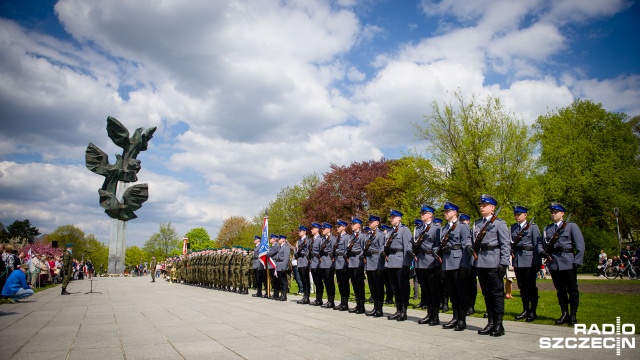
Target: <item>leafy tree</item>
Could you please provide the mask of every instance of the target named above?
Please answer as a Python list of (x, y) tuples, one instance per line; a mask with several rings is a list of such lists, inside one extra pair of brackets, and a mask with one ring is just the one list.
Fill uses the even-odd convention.
[(640, 170), (636, 164), (636, 160), (640, 154), (639, 140), (634, 134), (624, 114), (608, 112), (600, 105), (587, 100), (576, 100), (573, 104), (538, 118), (535, 127), (540, 145), (540, 164), (546, 169), (541, 180), (544, 202), (557, 201), (561, 202), (571, 211), (583, 227), (595, 227), (601, 229), (615, 229), (615, 219), (612, 215), (614, 208), (619, 208), (629, 226), (637, 226), (640, 207)]
[(152, 254), (151, 254), (144, 250), (136, 246), (131, 246), (126, 248), (125, 255), (125, 264), (127, 271), (131, 271), (136, 265), (143, 265), (150, 262)]
[[(151, 235), (151, 237), (144, 243), (143, 247), (144, 251), (152, 256), (156, 256), (157, 259), (164, 259), (173, 254), (181, 253), (182, 246), (182, 242), (175, 229), (170, 223), (161, 223), (159, 227), (159, 231)], [(128, 257), (128, 253), (124, 255)]]
[(207, 248), (211, 248), (214, 246), (214, 242), (210, 238), (208, 232), (203, 228), (193, 228), (188, 232), (184, 235), (189, 239), (188, 241), (190, 245), (190, 249), (194, 251), (202, 250)]
[(33, 243), (38, 235), (40, 235), (40, 231), (35, 227), (33, 227), (28, 219), (26, 219), (21, 221), (17, 220), (10, 225), (5, 228), (4, 225), (1, 228), (2, 242), (9, 242), (9, 240), (13, 240), (14, 243), (23, 245), (27, 243)]
[[(302, 203), (308, 199), (310, 193), (318, 187), (320, 180), (317, 174), (313, 173), (305, 176), (300, 184), (290, 187), (286, 187), (279, 192), (275, 200), (270, 203), (266, 210), (269, 216), (269, 227), (270, 233), (284, 234), (289, 237), (296, 235), (297, 229), (304, 219), (304, 215)], [(260, 234), (262, 226), (263, 217), (261, 216), (253, 223), (257, 224), (257, 229), (254, 227), (250, 230), (254, 231), (257, 230), (256, 235)]]
[(370, 213), (379, 214), (386, 222), (391, 208), (397, 209), (403, 212), (406, 220), (419, 216), (420, 204), (433, 204), (440, 200), (439, 184), (442, 173), (434, 168), (429, 160), (416, 155), (408, 155), (396, 160), (388, 160), (389, 172), (386, 177), (378, 177), (365, 187), (371, 201)]
[(87, 249), (87, 242), (85, 239), (85, 233), (79, 228), (73, 225), (64, 225), (57, 228), (51, 233), (46, 235), (43, 240), (46, 243), (50, 243), (53, 241), (57, 241), (60, 247), (63, 248), (68, 244), (73, 244), (73, 256), (78, 259), (81, 259), (82, 255)]
[(377, 161), (372, 160), (353, 163), (347, 166), (330, 165), (331, 171), (324, 174), (322, 182), (309, 193), (309, 197), (303, 201), (302, 206), (304, 214), (303, 222), (308, 224), (312, 221), (324, 221), (333, 223), (340, 218), (348, 220), (353, 216), (363, 217), (368, 214), (371, 202), (366, 190), (366, 186), (379, 177), (383, 177), (387, 175), (388, 168), (386, 159), (381, 159)]
[(86, 245), (86, 252), (84, 256), (85, 260), (91, 260), (97, 272), (100, 270), (101, 264), (106, 271), (108, 269), (108, 265), (109, 247), (103, 243), (98, 240), (93, 234), (90, 234), (85, 237)]
[(247, 228), (251, 227), (251, 223), (243, 216), (232, 216), (225, 219), (222, 224), (217, 237), (217, 243), (221, 246), (231, 246), (235, 244), (243, 244), (243, 236), (245, 236)]
[(533, 154), (535, 143), (529, 127), (513, 114), (506, 111), (498, 98), (490, 96), (483, 100), (473, 96), (468, 100), (459, 92), (453, 92), (453, 100), (458, 104), (448, 103), (441, 105), (434, 101), (431, 114), (424, 116), (424, 124), (414, 124), (416, 131), (416, 138), (427, 141), (432, 152), (432, 158), (436, 167), (445, 170), (439, 189), (447, 198), (458, 203), (466, 213), (479, 215), (478, 197), (483, 193), (488, 193), (496, 197), (501, 204), (506, 205), (508, 201), (529, 204), (533, 195), (528, 191), (529, 178), (535, 171)]

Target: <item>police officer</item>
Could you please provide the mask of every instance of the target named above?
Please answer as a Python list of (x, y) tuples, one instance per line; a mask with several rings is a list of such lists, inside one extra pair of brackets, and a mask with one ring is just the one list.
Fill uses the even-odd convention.
[[(270, 247), (267, 253), (267, 266), (270, 276), (271, 285), (273, 288), (273, 297), (267, 297), (274, 300), (279, 300), (280, 292), (280, 282), (277, 277), (276, 262), (278, 252), (280, 247), (277, 241), (279, 236), (275, 234), (270, 234)], [(269, 295), (269, 292), (266, 293)]]
[(370, 292), (374, 303), (374, 307), (370, 312), (366, 312), (366, 316), (383, 317), (384, 287), (384, 279), (385, 257), (380, 255), (383, 251), (385, 243), (385, 233), (379, 229), (380, 223), (380, 217), (375, 215), (369, 215), (369, 226), (371, 231), (368, 235), (364, 245), (365, 266)]
[(311, 231), (312, 237), (310, 247), (310, 265), (311, 273), (316, 289), (316, 300), (309, 304), (313, 306), (323, 306), (323, 299), (324, 287), (322, 281), (322, 276), (319, 269), (320, 259), (320, 249), (322, 241), (322, 238), (320, 234), (321, 224), (314, 222), (311, 225)]
[(334, 306), (334, 310), (344, 311), (348, 311), (348, 301), (350, 293), (349, 277), (348, 264), (346, 264), (345, 256), (347, 249), (348, 235), (346, 232), (347, 223), (342, 220), (337, 220), (336, 225), (338, 235), (335, 242), (333, 250), (333, 257), (337, 283), (341, 301), (337, 306)]
[(289, 262), (291, 254), (291, 248), (284, 235), (278, 235), (278, 251), (276, 259), (276, 270), (278, 275), (279, 283), (279, 289), (281, 293), (280, 297), (276, 299), (274, 295), (274, 299), (282, 301), (287, 301), (287, 293), (289, 290), (288, 273), (289, 275)]
[(251, 296), (256, 297), (262, 297), (262, 292), (263, 284), (265, 281), (265, 267), (261, 260), (259, 256), (260, 252), (260, 247), (261, 237), (255, 234), (254, 239), (253, 259), (252, 270), (253, 268), (256, 284), (256, 293)]
[[(577, 269), (583, 262), (585, 247), (584, 238), (577, 224), (565, 222), (563, 219), (566, 209), (562, 204), (555, 202), (550, 205), (552, 224), (546, 227), (544, 233), (544, 241), (539, 243), (538, 249), (541, 257), (548, 260), (546, 264), (551, 274), (562, 314), (554, 323), (558, 325), (565, 323), (571, 325), (575, 324), (579, 302), (579, 292), (577, 282)], [(558, 235), (555, 243), (551, 243), (556, 234)], [(569, 316), (568, 306), (571, 307)]]
[(420, 324), (428, 324), (432, 326), (440, 325), (439, 316), (439, 310), (441, 298), (441, 282), (439, 278), (438, 272), (441, 272), (440, 263), (437, 259), (434, 248), (436, 249), (440, 246), (441, 228), (440, 224), (433, 221), (434, 206), (429, 205), (422, 205), (420, 214), (423, 226), (418, 229), (414, 246), (417, 276), (422, 290), (422, 299), (427, 309), (427, 316), (417, 322)]
[(537, 317), (536, 311), (538, 300), (538, 289), (536, 283), (536, 278), (542, 262), (538, 252), (538, 244), (543, 240), (538, 225), (530, 223), (527, 219), (529, 209), (521, 205), (516, 205), (514, 208), (514, 215), (516, 223), (511, 226), (512, 261), (523, 306), (523, 312), (515, 317), (516, 320), (526, 319), (527, 322), (533, 322)]
[(322, 224), (322, 239), (320, 245), (320, 250), (319, 269), (324, 288), (326, 289), (327, 295), (327, 302), (321, 306), (324, 308), (329, 308), (333, 309), (335, 305), (334, 301), (335, 295), (334, 266), (332, 257), (333, 249), (335, 245), (336, 239), (331, 233), (333, 226), (329, 223), (326, 222)]
[(392, 230), (389, 235), (384, 248), (383, 253), (386, 260), (387, 274), (389, 276), (392, 288), (394, 292), (397, 312), (392, 315), (388, 316), (388, 320), (406, 321), (407, 317), (407, 310), (410, 290), (409, 279), (410, 266), (414, 256), (412, 245), (412, 235), (408, 227), (401, 223), (403, 214), (400, 211), (392, 209), (390, 213)]
[(366, 312), (364, 305), (365, 301), (364, 280), (364, 264), (363, 251), (366, 234), (361, 231), (362, 220), (356, 217), (352, 217), (351, 226), (353, 232), (347, 247), (348, 266), (351, 283), (353, 287), (356, 301), (356, 306), (348, 310), (351, 313), (361, 314)]
[[(467, 310), (467, 315), (471, 315), (475, 313), (475, 305), (477, 297), (477, 273), (475, 267), (471, 266), (470, 268), (468, 282), (468, 290), (469, 306)], [(470, 221), (471, 219), (469, 214), (463, 213), (459, 213), (459, 221), (465, 224), (470, 225)]]
[(468, 305), (468, 292), (467, 288), (469, 269), (465, 263), (463, 253), (465, 249), (471, 249), (470, 231), (469, 226), (458, 221), (458, 214), (459, 206), (451, 202), (444, 202), (444, 217), (447, 223), (441, 230), (442, 237), (440, 246), (435, 252), (441, 257), (442, 263), (442, 272), (447, 293), (450, 297), (453, 309), (453, 316), (452, 320), (445, 324), (443, 324), (443, 328), (448, 329), (452, 328), (456, 331), (463, 331), (466, 327), (466, 312)]
[(510, 262), (511, 251), (509, 231), (504, 220), (497, 218), (494, 214), (498, 201), (490, 195), (484, 193), (479, 200), (481, 218), (474, 222), (472, 236), (475, 245), (477, 236), (486, 229), (480, 245), (470, 251), (475, 257), (474, 263), (486, 305), (488, 317), (488, 323), (484, 329), (477, 331), (481, 335), (490, 335), (495, 337), (504, 335), (503, 319), (504, 311), (504, 284), (503, 280)]
[(298, 231), (300, 239), (297, 243), (297, 249), (295, 254), (297, 261), (298, 271), (301, 277), (303, 285), (303, 289), (301, 289), (303, 293), (303, 298), (297, 301), (298, 304), (309, 304), (310, 287), (309, 268), (309, 251), (310, 241), (307, 235), (308, 228), (304, 226), (300, 225)]

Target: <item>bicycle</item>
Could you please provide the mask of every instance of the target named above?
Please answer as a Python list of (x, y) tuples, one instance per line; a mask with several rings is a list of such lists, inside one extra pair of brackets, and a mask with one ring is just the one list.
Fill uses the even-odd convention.
[(619, 276), (621, 280), (626, 275), (630, 279), (635, 280), (638, 276), (638, 271), (635, 267), (630, 264), (619, 264), (614, 266), (608, 265), (604, 270), (604, 274), (607, 279), (615, 279)]

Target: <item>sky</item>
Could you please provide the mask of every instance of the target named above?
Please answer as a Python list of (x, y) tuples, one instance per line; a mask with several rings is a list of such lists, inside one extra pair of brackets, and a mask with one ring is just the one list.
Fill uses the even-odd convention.
[(163, 223), (170, 222), (181, 237), (192, 228), (203, 227), (215, 238), (224, 219), (237, 214), (251, 219), (269, 204), (283, 187), (297, 185), (307, 173), (326, 174), (331, 164), (346, 165), (358, 161), (399, 158), (411, 148), (427, 155), (425, 144), (415, 139), (413, 126), (431, 112), (433, 102), (449, 102), (455, 90), (467, 96), (499, 97), (508, 110), (527, 123), (581, 98), (602, 104), (607, 111), (623, 112), (632, 117), (640, 114), (640, 80), (639, 3), (626, 0), (480, 0), (468, 1), (446, 0), (280, 0), (211, 1), (207, 0), (58, 0), (0, 0), (0, 221), (6, 226), (17, 220), (29, 219), (43, 233), (53, 232), (58, 226), (72, 224), (108, 243), (111, 220), (99, 205), (97, 192), (105, 178), (87, 170), (83, 153), (90, 141), (106, 152), (111, 162), (123, 151), (107, 137), (106, 118), (113, 115), (129, 129), (158, 127), (148, 149), (137, 157), (143, 163), (138, 182), (149, 184), (149, 199), (127, 225), (127, 245), (142, 245)]

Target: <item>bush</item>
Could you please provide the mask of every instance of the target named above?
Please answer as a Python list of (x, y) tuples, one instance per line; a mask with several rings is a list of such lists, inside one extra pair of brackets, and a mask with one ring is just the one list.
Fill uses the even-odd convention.
[(596, 272), (598, 262), (598, 258), (601, 249), (605, 250), (609, 259), (611, 258), (619, 253), (619, 247), (617, 233), (614, 231), (603, 230), (598, 228), (581, 228), (581, 230), (585, 240), (585, 252), (583, 261), (583, 265), (578, 272), (589, 273)]

